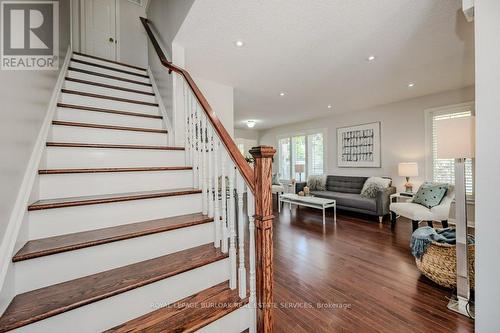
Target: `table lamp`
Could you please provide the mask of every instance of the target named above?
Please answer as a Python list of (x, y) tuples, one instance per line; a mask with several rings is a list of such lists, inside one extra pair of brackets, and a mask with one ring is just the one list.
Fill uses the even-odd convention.
[(436, 121), (437, 153), (437, 158), (442, 159), (455, 159), (455, 193), (456, 247), (457, 285), (456, 296), (448, 304), (448, 309), (459, 313), (466, 316), (474, 318), (474, 310), (472, 306), (469, 306), (470, 290), (468, 271), (467, 220), (465, 179), (465, 162), (466, 158), (474, 158), (475, 142), (475, 124), (473, 116), (467, 116), (440, 120)]
[(405, 191), (409, 193), (412, 193), (413, 184), (409, 183), (410, 177), (418, 176), (418, 164), (415, 162), (402, 162), (398, 164), (398, 175), (406, 178)]
[(303, 164), (296, 164), (295, 167), (295, 173), (298, 173), (299, 175), (299, 182), (301, 182), (301, 175), (305, 170), (305, 165)]

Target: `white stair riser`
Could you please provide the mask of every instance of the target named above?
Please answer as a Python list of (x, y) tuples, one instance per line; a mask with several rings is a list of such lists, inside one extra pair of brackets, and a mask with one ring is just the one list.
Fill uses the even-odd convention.
[(150, 82), (149, 78), (147, 78), (140, 76), (129, 74), (124, 73), (112, 70), (102, 68), (95, 66), (79, 63), (72, 61), (70, 63), (70, 67), (75, 68), (81, 69), (94, 72), (113, 76), (127, 79), (145, 83), (150, 83)]
[(153, 115), (159, 115), (159, 108), (156, 106), (147, 105), (125, 102), (111, 100), (107, 99), (76, 95), (74, 94), (62, 93), (60, 99), (61, 103), (71, 104), (84, 106), (88, 106), (114, 110), (135, 112)]
[(227, 333), (240, 333), (246, 330), (251, 326), (250, 319), (255, 318), (255, 310), (248, 305), (238, 309), (228, 314), (195, 332), (200, 333), (218, 333), (222, 332)]
[(45, 153), (46, 161), (46, 165), (41, 168), (55, 169), (53, 168), (84, 168), (107, 167), (143, 167), (152, 166), (181, 165), (185, 165), (185, 151), (181, 150), (163, 150), (141, 149), (121, 149), (58, 147), (47, 147)]
[(174, 276), (109, 298), (80, 307), (12, 331), (17, 333), (22, 332), (50, 333), (67, 331), (71, 326), (71, 333), (101, 332), (155, 310), (158, 304), (169, 304), (201, 291), (219, 283), (226, 281), (229, 277), (229, 260), (225, 259)]
[(21, 261), (15, 263), (16, 281), (16, 290), (17, 294), (63, 282), (150, 259), (209, 243), (214, 241), (214, 223), (206, 223), (200, 225), (139, 237), (57, 254)]
[(136, 73), (141, 74), (147, 75), (147, 71), (142, 70), (118, 64), (89, 57), (88, 57), (81, 55), (74, 54), (73, 53), (72, 58), (96, 64), (123, 70)]
[(168, 137), (166, 133), (158, 133), (120, 130), (92, 128), (72, 126), (53, 125), (51, 129), (50, 141), (60, 142), (114, 144), (154, 145), (165, 146), (168, 144)]
[(68, 70), (67, 75), (68, 77), (95, 82), (106, 84), (113, 85), (126, 88), (135, 89), (147, 92), (153, 92), (153, 88), (150, 86), (118, 80), (114, 79), (106, 78), (95, 75), (83, 73), (71, 70)]
[(34, 211), (29, 211), (29, 239), (36, 239), (48, 237), (115, 226), (148, 220), (176, 216), (202, 211), (201, 194), (186, 195), (158, 198), (137, 200), (72, 207), (47, 209)]
[(161, 171), (127, 172), (93, 173), (67, 174), (60, 174), (40, 175), (39, 182), (39, 191), (40, 199), (60, 198), (93, 195), (153, 190), (193, 187), (193, 176), (191, 170), (179, 170), (175, 171)]
[(71, 81), (65, 81), (64, 86), (65, 89), (73, 90), (77, 91), (103, 95), (136, 100), (153, 103), (155, 102), (155, 96), (148, 95), (132, 92), (124, 91), (122, 90), (103, 87), (82, 83)]
[(164, 129), (163, 119), (131, 116), (109, 113), (75, 109), (69, 108), (58, 108), (55, 116), (55, 120), (99, 124), (104, 124), (118, 126), (138, 127), (156, 129)]

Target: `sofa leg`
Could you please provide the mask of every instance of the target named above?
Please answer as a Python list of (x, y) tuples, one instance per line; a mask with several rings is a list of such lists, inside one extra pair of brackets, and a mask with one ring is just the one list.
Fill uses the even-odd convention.
[(378, 219), (379, 219), (379, 223), (382, 223), (383, 221), (383, 216), (379, 216)]
[(397, 216), (395, 212), (391, 212), (391, 229), (395, 229), (394, 228), (396, 224), (396, 222)]
[(412, 229), (414, 232), (417, 228), (418, 230), (419, 221), (415, 220), (412, 220)]
[(433, 227), (433, 221), (429, 221), (431, 220), (427, 221), (427, 223), (429, 227)]
[(441, 223), (443, 228), (448, 228), (448, 220), (442, 220)]

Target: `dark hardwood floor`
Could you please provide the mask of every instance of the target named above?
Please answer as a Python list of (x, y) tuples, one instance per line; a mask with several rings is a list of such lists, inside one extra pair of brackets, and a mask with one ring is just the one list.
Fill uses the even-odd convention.
[(333, 223), (332, 211), (327, 213), (327, 225), (323, 229), (321, 211), (302, 207), (298, 210), (294, 207), (290, 213), (287, 206), (278, 216), (276, 201), (274, 200), (275, 210), (274, 233), (274, 295), (277, 305), (274, 315), (276, 332), (426, 332), (474, 332), (474, 321), (448, 311), (446, 307), (451, 291), (441, 288), (420, 274), (409, 250), (411, 227), (410, 221), (398, 220), (395, 230), (391, 232), (389, 218), (379, 225), (377, 218), (338, 211), (337, 224)]

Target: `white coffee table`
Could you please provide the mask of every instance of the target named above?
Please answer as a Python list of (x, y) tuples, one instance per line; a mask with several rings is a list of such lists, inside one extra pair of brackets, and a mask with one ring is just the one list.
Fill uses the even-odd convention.
[(286, 193), (279, 196), (279, 200), (278, 205), (279, 212), (281, 212), (281, 203), (289, 203), (289, 208), (291, 211), (291, 205), (294, 204), (300, 206), (304, 206), (322, 210), (323, 214), (323, 226), (325, 223), (325, 209), (333, 207), (334, 209), (334, 222), (336, 222), (336, 200), (332, 199), (321, 198), (312, 196), (300, 196), (296, 194), (290, 193)]

